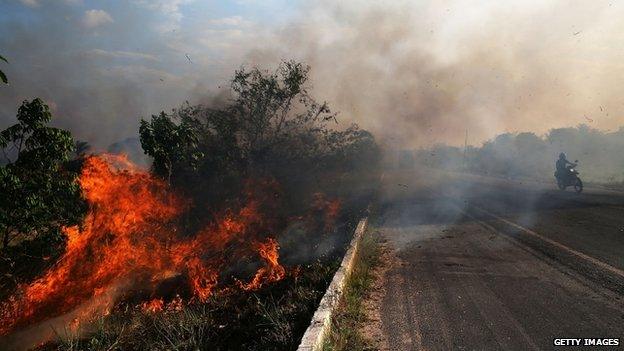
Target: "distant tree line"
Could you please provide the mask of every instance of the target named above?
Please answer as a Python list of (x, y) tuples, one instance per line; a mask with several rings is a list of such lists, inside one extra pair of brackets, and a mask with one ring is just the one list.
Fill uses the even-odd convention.
[(584, 180), (602, 183), (624, 183), (624, 127), (614, 132), (599, 131), (584, 124), (577, 127), (552, 129), (542, 137), (530, 132), (501, 134), (477, 147), (471, 146), (465, 148), (439, 144), (432, 147), (415, 151), (414, 156), (417, 163), (433, 167), (454, 170), (464, 170), (469, 172), (514, 178), (524, 177), (538, 179), (552, 179), (554, 171), (554, 164), (560, 152), (565, 152), (570, 161), (579, 160), (578, 168)]

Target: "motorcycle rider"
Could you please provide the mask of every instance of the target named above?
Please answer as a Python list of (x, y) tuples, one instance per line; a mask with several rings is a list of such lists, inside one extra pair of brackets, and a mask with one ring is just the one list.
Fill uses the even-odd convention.
[(568, 161), (566, 157), (565, 153), (561, 152), (559, 155), (559, 159), (556, 162), (556, 177), (559, 178), (567, 177), (569, 174), (569, 170), (568, 165), (573, 166), (574, 166), (574, 163)]

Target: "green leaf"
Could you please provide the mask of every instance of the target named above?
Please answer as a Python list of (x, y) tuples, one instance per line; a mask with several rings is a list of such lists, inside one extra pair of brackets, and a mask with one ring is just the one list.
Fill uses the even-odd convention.
[(3, 195), (0, 199), (0, 220), (4, 226), (22, 233), (34, 233), (38, 235), (57, 230), (61, 225), (78, 223), (86, 208), (81, 198), (80, 189), (75, 182), (75, 176), (68, 172), (61, 172), (70, 155), (74, 142), (70, 133), (64, 130), (47, 126), (52, 116), (47, 106), (39, 98), (32, 101), (25, 101), (19, 109), (18, 123), (0, 132), (0, 146), (4, 147), (11, 142), (22, 146), (16, 160), (0, 167), (0, 191)]
[(5, 74), (0, 70), (0, 79), (4, 84), (8, 84), (8, 80)]
[(4, 62), (8, 63), (8, 60), (2, 56), (0, 54), (0, 60), (4, 61)]

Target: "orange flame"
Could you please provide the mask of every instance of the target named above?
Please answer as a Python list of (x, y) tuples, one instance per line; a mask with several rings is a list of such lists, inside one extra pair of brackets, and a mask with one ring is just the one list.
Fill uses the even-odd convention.
[(141, 308), (145, 311), (154, 313), (157, 312), (162, 311), (164, 306), (164, 300), (161, 298), (155, 298), (150, 301), (146, 302), (144, 302), (141, 306)]
[(253, 279), (248, 283), (239, 285), (245, 290), (252, 290), (259, 289), (263, 284), (277, 281), (282, 279), (286, 275), (285, 270), (278, 262), (279, 255), (278, 251), (279, 247), (278, 242), (271, 238), (268, 238), (266, 242), (257, 244), (259, 256), (264, 260), (266, 265), (258, 270)]
[[(231, 211), (192, 235), (182, 233), (179, 217), (189, 206), (188, 202), (175, 195), (165, 182), (134, 166), (124, 156), (92, 156), (86, 160), (79, 181), (90, 210), (81, 226), (65, 228), (64, 232), (67, 237), (66, 251), (59, 261), (42, 276), (31, 283), (19, 287), (19, 292), (0, 306), (0, 335), (5, 335), (16, 329), (73, 311), (86, 304), (90, 307), (79, 316), (86, 320), (94, 315), (107, 313), (131, 286), (146, 286), (153, 296), (159, 283), (171, 277), (181, 276), (186, 277), (192, 297), (204, 302), (217, 288), (219, 276), (231, 258), (232, 246), (236, 246), (235, 253), (243, 256), (245, 250), (257, 251), (266, 265), (258, 270), (251, 282), (242, 285), (246, 290), (255, 289), (283, 278), (286, 270), (278, 263), (278, 243), (270, 238), (263, 242), (261, 232), (266, 224), (259, 212), (258, 202), (252, 199), (238, 211)], [(164, 301), (159, 297), (141, 306), (150, 311), (163, 309)], [(176, 306), (181, 305), (181, 300), (175, 300)]]

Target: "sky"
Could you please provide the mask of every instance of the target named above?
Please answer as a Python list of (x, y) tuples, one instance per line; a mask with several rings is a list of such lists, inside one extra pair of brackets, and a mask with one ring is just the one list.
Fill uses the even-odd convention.
[(339, 116), (341, 127), (354, 123), (372, 131), (381, 142), (410, 148), (443, 142), (462, 145), (467, 130), (470, 144), (478, 144), (502, 132), (533, 131), (540, 135), (552, 128), (585, 124), (604, 130), (617, 130), (624, 122), (624, 99), (618, 91), (624, 80), (624, 4), (615, 0), (479, 1), (464, 0), (378, 1), (328, 1), (242, 0), (226, 1), (174, 0), (0, 0), (0, 52), (10, 63), (1, 64), (11, 83), (0, 88), (0, 129), (15, 123), (15, 113), (22, 100), (41, 96), (50, 106), (55, 116), (54, 125), (71, 130), (74, 136), (101, 148), (126, 138), (136, 137), (140, 119), (181, 104), (202, 102), (227, 87), (229, 78), (241, 65), (273, 68), (282, 60), (296, 59), (310, 64), (312, 93), (320, 100), (327, 100)]
[(175, 0), (84, 1), (78, 0), (0, 0), (0, 50), (10, 63), (1, 67), (10, 79), (10, 85), (0, 90), (0, 129), (15, 122), (15, 113), (22, 100), (40, 96), (50, 105), (55, 115), (55, 125), (72, 130), (76, 137), (87, 140), (100, 147), (119, 140), (137, 135), (138, 121), (162, 110), (168, 110), (226, 83), (234, 70), (242, 64), (241, 58), (246, 50), (240, 42), (251, 36), (260, 35), (290, 17), (295, 1), (232, 1), (228, 2)]

